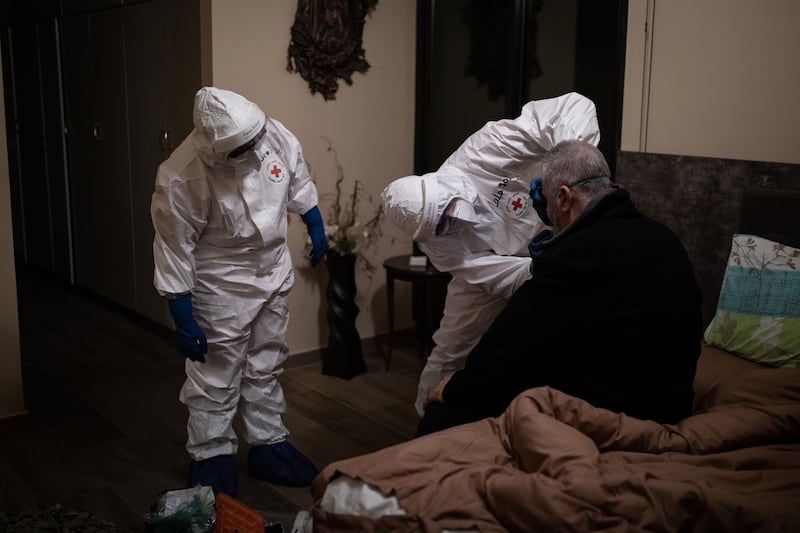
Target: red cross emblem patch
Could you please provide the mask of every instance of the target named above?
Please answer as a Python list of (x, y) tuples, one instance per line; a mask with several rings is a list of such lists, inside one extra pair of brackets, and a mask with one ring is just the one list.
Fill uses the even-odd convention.
[(286, 173), (282, 163), (278, 159), (268, 160), (265, 166), (268, 178), (275, 183), (281, 183), (285, 178)]
[(510, 196), (505, 206), (506, 210), (515, 217), (521, 217), (527, 210), (529, 205), (530, 199), (529, 195), (527, 193), (517, 192)]

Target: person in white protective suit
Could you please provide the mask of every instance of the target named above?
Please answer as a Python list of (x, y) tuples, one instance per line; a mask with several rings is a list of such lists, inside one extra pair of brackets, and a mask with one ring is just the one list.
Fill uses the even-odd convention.
[(599, 131), (594, 102), (575, 92), (552, 98), (526, 103), (517, 118), (491, 121), (467, 138), (437, 171), (420, 176), (408, 176), (393, 180), (381, 194), (387, 217), (416, 241), (435, 267), (453, 276), (447, 288), (443, 317), (433, 337), (434, 346), (420, 375), (415, 408), (422, 417), (427, 394), (438, 382), (463, 367), (466, 357), (518, 287), (531, 276), (529, 244), (544, 225), (532, 206), (530, 182), (526, 178), (532, 166), (560, 141), (578, 139), (598, 145)]
[(238, 411), (244, 439), (250, 446), (247, 463), (249, 474), (257, 479), (289, 486), (307, 486), (318, 472), (314, 464), (287, 441), (288, 431), (281, 419), (287, 405), (278, 378), (287, 355), (288, 296), (295, 279), (287, 239), (288, 212), (301, 215), (312, 241), (311, 264), (319, 264), (328, 248), (318, 204), (318, 193), (306, 166), (299, 141), (288, 129), (238, 93), (206, 86), (196, 93), (193, 113), (194, 129), (158, 169), (150, 213), (154, 227), (154, 287), (167, 300), (175, 324), (178, 348), (185, 356), (186, 378), (179, 395), (189, 412), (186, 448), (191, 459), (189, 486), (201, 484), (235, 497), (238, 486), (236, 461), (238, 439), (232, 425)]

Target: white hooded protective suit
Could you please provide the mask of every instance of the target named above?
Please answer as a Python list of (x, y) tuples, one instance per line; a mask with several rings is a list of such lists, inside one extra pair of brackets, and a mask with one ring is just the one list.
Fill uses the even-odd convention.
[[(421, 374), (415, 406), (419, 414), (423, 415), (423, 403), (429, 391), (439, 380), (463, 367), (466, 357), (518, 287), (531, 276), (528, 243), (544, 226), (531, 204), (529, 169), (559, 142), (572, 139), (584, 140), (596, 146), (599, 142), (599, 130), (594, 102), (577, 93), (569, 93), (559, 97), (529, 102), (523, 108), (520, 117), (489, 122), (468, 138), (435, 172), (420, 176), (408, 176), (394, 181), (384, 189), (382, 196), (387, 216), (414, 238), (437, 269), (451, 273), (453, 277), (448, 285), (443, 317), (433, 339), (435, 345)], [(436, 229), (446, 208), (455, 197), (462, 200), (469, 209), (458, 226), (460, 230), (438, 235)]]
[[(196, 93), (194, 112), (194, 130), (159, 167), (150, 209), (155, 232), (153, 247), (155, 265), (154, 286), (161, 295), (191, 292), (195, 318), (206, 334), (209, 346), (205, 364), (185, 360), (186, 379), (179, 397), (189, 410), (187, 451), (195, 462), (220, 455), (235, 455), (239, 445), (231, 424), (238, 407), (243, 423), (244, 439), (251, 445), (271, 444), (285, 440), (288, 434), (280, 416), (285, 410), (285, 398), (277, 378), (288, 353), (286, 342), (288, 315), (288, 296), (294, 280), (291, 258), (286, 243), (288, 213), (303, 214), (318, 204), (318, 195), (306, 166), (299, 140), (278, 121), (265, 116), (259, 107), (236, 93), (207, 86)], [(231, 150), (256, 139), (255, 148), (232, 160), (226, 157)]]

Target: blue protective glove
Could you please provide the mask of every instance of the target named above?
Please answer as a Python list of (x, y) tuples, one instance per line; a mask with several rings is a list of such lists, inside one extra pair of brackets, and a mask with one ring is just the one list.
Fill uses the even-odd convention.
[(193, 316), (191, 293), (187, 293), (172, 299), (168, 300), (169, 309), (176, 327), (176, 343), (179, 351), (186, 357), (194, 361), (205, 362), (205, 355), (208, 349), (207, 340), (203, 331)]
[(315, 206), (300, 217), (306, 225), (312, 244), (312, 249), (310, 256), (312, 266), (316, 266), (327, 252), (329, 247), (321, 214), (317, 206)]
[(552, 238), (553, 234), (552, 230), (548, 229), (544, 229), (537, 234), (529, 244), (528, 247), (530, 255), (534, 260), (542, 253), (543, 247), (544, 242)]
[(532, 205), (538, 215), (544, 224), (548, 226), (552, 226), (546, 211), (547, 205), (547, 201), (542, 192), (542, 178), (537, 178), (531, 181), (529, 194), (532, 199)]

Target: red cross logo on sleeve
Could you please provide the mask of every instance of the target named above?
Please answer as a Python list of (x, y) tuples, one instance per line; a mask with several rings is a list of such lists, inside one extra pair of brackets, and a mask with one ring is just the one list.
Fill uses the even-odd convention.
[(510, 197), (505, 207), (507, 211), (515, 217), (519, 217), (525, 214), (529, 205), (529, 195), (525, 193), (517, 192)]
[(275, 183), (281, 183), (285, 178), (285, 170), (282, 163), (277, 159), (273, 159), (268, 162), (266, 166), (268, 170), (268, 175), (269, 180)]

